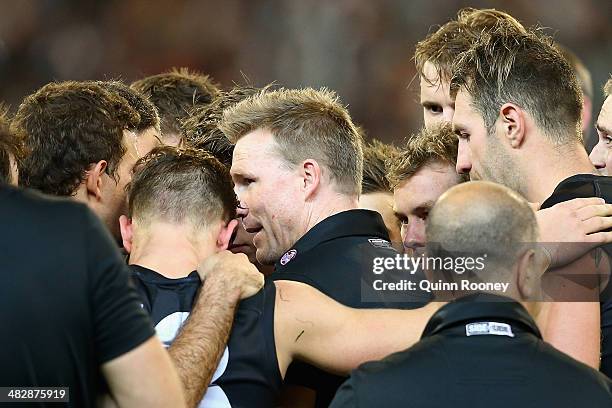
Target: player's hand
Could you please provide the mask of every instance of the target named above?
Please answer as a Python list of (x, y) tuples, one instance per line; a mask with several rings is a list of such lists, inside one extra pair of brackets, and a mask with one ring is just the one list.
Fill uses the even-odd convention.
[(217, 253), (209, 257), (198, 266), (197, 270), (201, 278), (207, 285), (210, 284), (218, 285), (220, 290), (228, 291), (228, 293), (238, 293), (241, 300), (254, 295), (264, 286), (264, 277), (253, 264), (249, 262), (248, 257), (242, 253), (238, 254), (234, 254), (226, 250)]
[(581, 257), (596, 247), (612, 242), (612, 232), (604, 230), (612, 228), (612, 204), (606, 204), (602, 198), (578, 198), (560, 203), (550, 208), (536, 211), (536, 216), (540, 233), (540, 241), (551, 259), (551, 267), (559, 267), (570, 263)]

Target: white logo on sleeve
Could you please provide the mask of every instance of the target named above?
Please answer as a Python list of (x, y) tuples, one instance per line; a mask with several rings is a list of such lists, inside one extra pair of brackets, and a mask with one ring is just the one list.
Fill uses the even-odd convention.
[(471, 323), (466, 325), (466, 336), (483, 335), (493, 335), (513, 337), (515, 336), (510, 325), (505, 323), (493, 322), (480, 322), (476, 323)]

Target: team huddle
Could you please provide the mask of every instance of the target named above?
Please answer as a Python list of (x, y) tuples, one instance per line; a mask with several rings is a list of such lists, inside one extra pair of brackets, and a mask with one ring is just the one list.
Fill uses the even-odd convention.
[[(388, 407), (497, 406), (612, 407), (612, 177), (612, 78), (603, 87), (605, 101), (594, 121), (600, 140), (589, 155), (584, 146), (583, 132), (592, 126), (589, 111), (594, 92), (588, 72), (577, 58), (537, 28), (528, 28), (503, 11), (465, 8), (415, 46), (425, 127), (399, 147), (366, 138), (366, 130), (356, 125), (339, 97), (329, 89), (236, 86), (224, 90), (206, 75), (180, 68), (128, 84), (117, 80), (51, 82), (24, 98), (12, 117), (3, 109), (0, 120), (0, 201), (3, 229), (0, 286), (0, 322), (5, 329), (0, 386), (14, 389), (66, 387), (70, 399), (55, 400), (77, 407)], [(399, 260), (412, 257), (424, 263), (403, 274)], [(452, 268), (431, 267), (424, 260), (447, 259)]]

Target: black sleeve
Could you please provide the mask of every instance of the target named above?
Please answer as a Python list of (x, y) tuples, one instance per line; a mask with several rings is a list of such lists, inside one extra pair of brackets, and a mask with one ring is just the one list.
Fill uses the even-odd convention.
[(357, 396), (355, 394), (355, 389), (353, 384), (354, 378), (353, 376), (350, 376), (339, 389), (336, 394), (329, 407), (332, 408), (357, 408), (358, 406)]
[(109, 233), (99, 220), (91, 211), (87, 210), (84, 220), (88, 274), (88, 283), (90, 306), (93, 322), (96, 351), (99, 365), (107, 362), (132, 350), (154, 335), (155, 333), (149, 318), (143, 310), (136, 291), (129, 282), (127, 267), (121, 258), (117, 245), (113, 241)]

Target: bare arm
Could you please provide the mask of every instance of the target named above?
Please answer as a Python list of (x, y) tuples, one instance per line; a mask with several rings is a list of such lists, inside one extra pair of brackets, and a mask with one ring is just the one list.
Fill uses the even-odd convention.
[(109, 385), (113, 401), (108, 400), (107, 403), (116, 402), (118, 407), (185, 407), (185, 401), (177, 374), (167, 353), (157, 338), (153, 337), (139, 346), (127, 353), (107, 362), (101, 366), (102, 372)]
[(202, 400), (221, 357), (228, 339), (232, 325), (236, 308), (240, 300), (256, 293), (263, 284), (263, 277), (244, 254), (232, 254), (227, 250), (207, 259), (198, 271), (205, 281), (188, 320), (169, 348), (169, 353), (177, 368), (185, 393), (188, 406), (195, 407)]
[(542, 303), (537, 319), (545, 341), (574, 358), (598, 370), (600, 359), (600, 312), (599, 295), (601, 278), (609, 267), (608, 259), (601, 250), (595, 250), (570, 264), (563, 267), (547, 271), (543, 278), (544, 292), (549, 301)]
[(338, 303), (311, 287), (302, 283), (287, 281), (276, 281), (275, 337), (279, 367), (283, 376), (289, 363), (295, 358), (303, 360), (333, 373), (346, 374), (363, 362), (380, 359), (394, 352), (406, 349), (418, 341), (428, 320), (441, 304), (431, 304), (415, 310), (367, 309), (352, 309)]

